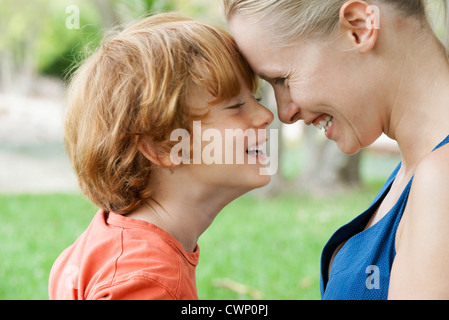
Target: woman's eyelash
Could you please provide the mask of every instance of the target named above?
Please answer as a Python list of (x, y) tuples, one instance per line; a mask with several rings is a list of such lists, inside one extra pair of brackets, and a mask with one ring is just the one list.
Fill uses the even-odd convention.
[(275, 79), (275, 84), (280, 85), (284, 84), (286, 80), (286, 79), (284, 76), (283, 78), (279, 78)]

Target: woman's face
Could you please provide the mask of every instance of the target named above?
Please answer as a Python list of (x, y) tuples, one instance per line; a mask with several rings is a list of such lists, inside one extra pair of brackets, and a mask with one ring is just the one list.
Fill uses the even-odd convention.
[(378, 70), (364, 56), (352, 49), (349, 41), (343, 36), (332, 41), (297, 41), (297, 45), (281, 46), (269, 39), (275, 39), (275, 35), (247, 19), (237, 15), (230, 20), (230, 25), (238, 47), (256, 73), (273, 86), (276, 98), (279, 118), (282, 122), (290, 124), (302, 119), (308, 125), (324, 126), (326, 137), (335, 141), (342, 152), (352, 154), (374, 142), (382, 134), (382, 114), (376, 108), (382, 95), (375, 91), (378, 87), (372, 75)]

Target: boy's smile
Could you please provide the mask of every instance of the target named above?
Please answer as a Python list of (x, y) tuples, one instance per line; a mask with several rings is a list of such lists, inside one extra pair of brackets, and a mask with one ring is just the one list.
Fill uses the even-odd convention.
[[(242, 88), (239, 95), (230, 100), (214, 105), (209, 105), (210, 96), (202, 90), (197, 90), (194, 98), (196, 106), (201, 106), (208, 109), (207, 115), (201, 122), (197, 121), (194, 122), (192, 145), (194, 161), (189, 162), (198, 165), (186, 170), (194, 170), (196, 178), (202, 177), (204, 181), (213, 184), (228, 185), (245, 189), (264, 186), (270, 181), (270, 177), (266, 169), (268, 157), (265, 148), (268, 139), (267, 126), (273, 121), (273, 114), (258, 102), (242, 81)], [(201, 150), (201, 163), (198, 162), (199, 158), (195, 152)], [(194, 135), (200, 131), (201, 135)]]

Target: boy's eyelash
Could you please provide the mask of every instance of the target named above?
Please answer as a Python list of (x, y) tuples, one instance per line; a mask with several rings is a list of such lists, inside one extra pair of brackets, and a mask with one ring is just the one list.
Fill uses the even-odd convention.
[[(241, 103), (233, 105), (227, 107), (227, 109), (237, 109), (243, 106), (246, 102), (242, 103)], [(254, 95), (251, 96), (258, 102), (261, 102), (262, 101), (262, 97), (257, 97)]]
[(241, 103), (227, 107), (227, 109), (235, 109), (239, 108), (245, 104), (246, 103)]

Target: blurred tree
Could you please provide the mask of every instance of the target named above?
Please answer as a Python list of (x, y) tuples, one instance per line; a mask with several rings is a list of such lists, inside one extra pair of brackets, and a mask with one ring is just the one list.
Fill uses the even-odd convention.
[(94, 0), (95, 5), (97, 9), (101, 14), (101, 23), (104, 27), (109, 28), (113, 27), (122, 23), (122, 20), (119, 15), (116, 6), (118, 1), (110, 0)]
[[(3, 0), (0, 4), (0, 27), (2, 31), (0, 35), (0, 64), (1, 68), (0, 79), (0, 90), (8, 92), (14, 92), (22, 94), (26, 94), (39, 85), (37, 81), (37, 75), (41, 73), (62, 76), (64, 70), (71, 62), (72, 58), (64, 55), (68, 52), (77, 53), (76, 47), (81, 41), (86, 33), (73, 32), (66, 27), (66, 8), (70, 3), (69, 1), (53, 0), (36, 0), (32, 1), (20, 0)], [(83, 10), (81, 17), (89, 30), (84, 29), (82, 32), (88, 31), (89, 36), (98, 29), (91, 27), (92, 17), (91, 10)], [(85, 1), (77, 1), (83, 9), (89, 7), (89, 3)]]
[(45, 24), (45, 18), (48, 13), (47, 8), (47, 0), (37, 0), (33, 1), (19, 0), (13, 1), (7, 0), (0, 3), (0, 64), (2, 71), (0, 75), (0, 88), (6, 91), (22, 91), (28, 88), (37, 72), (37, 56), (34, 54), (38, 51), (39, 45), (39, 36)]
[(322, 137), (323, 133), (319, 131), (314, 127), (305, 127), (304, 135), (305, 151), (305, 165), (301, 173), (298, 177), (294, 184), (294, 189), (302, 191), (328, 193), (341, 191), (360, 187), (362, 184), (360, 177), (360, 160), (363, 152), (361, 151), (354, 155), (347, 155), (342, 153), (338, 148), (335, 142)]
[(101, 40), (103, 32), (100, 22), (102, 16), (92, 1), (78, 1), (80, 16), (80, 28), (67, 29), (66, 22), (70, 15), (65, 11), (70, 1), (58, 1), (57, 3), (53, 0), (54, 4), (50, 12), (45, 29), (41, 36), (41, 45), (39, 54), (38, 72), (44, 74), (63, 78), (67, 75), (70, 75), (70, 67), (76, 62), (83, 59), (86, 48), (93, 48), (97, 47)]
[[(63, 78), (66, 74), (70, 75), (71, 67), (76, 61), (83, 60), (86, 47), (91, 49), (97, 47), (106, 29), (122, 25), (157, 12), (175, 10), (182, 4), (185, 8), (185, 1), (174, 0), (35, 0), (3, 0), (0, 4), (0, 75), (0, 90), (9, 92), (14, 91), (24, 94), (28, 93), (35, 84), (38, 73)], [(69, 16), (66, 11), (66, 7), (75, 5), (79, 8), (80, 16), (80, 28), (69, 29), (66, 25), (66, 21)]]

